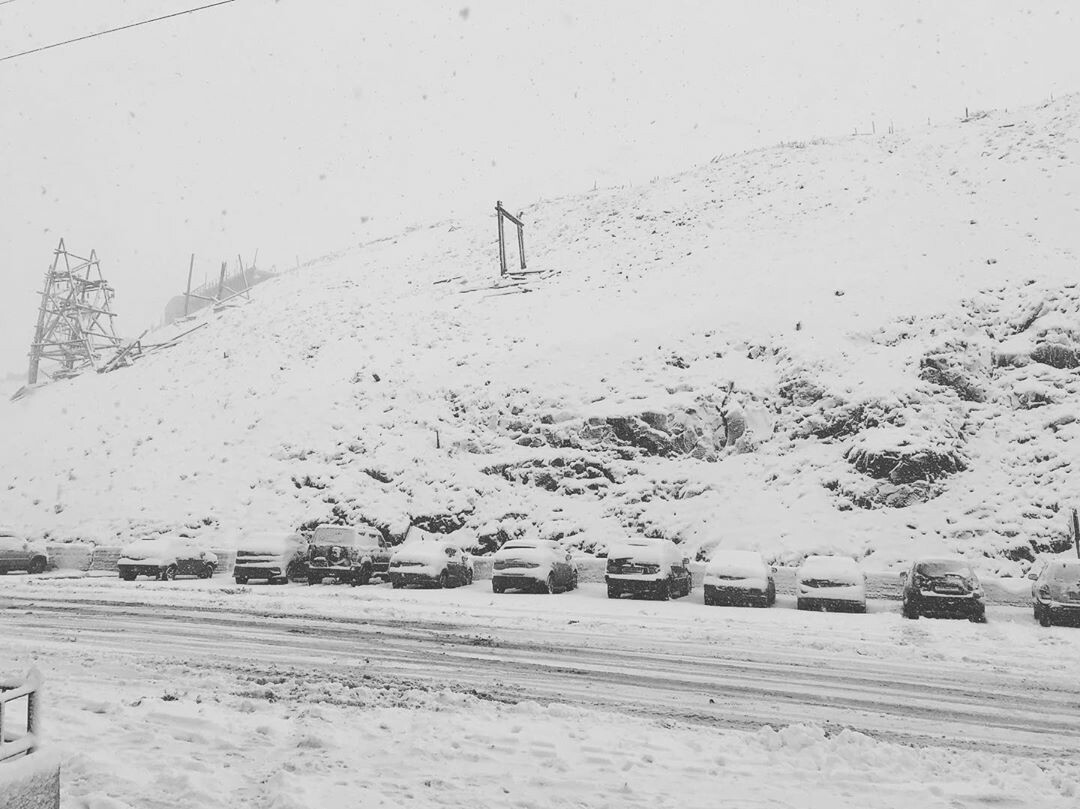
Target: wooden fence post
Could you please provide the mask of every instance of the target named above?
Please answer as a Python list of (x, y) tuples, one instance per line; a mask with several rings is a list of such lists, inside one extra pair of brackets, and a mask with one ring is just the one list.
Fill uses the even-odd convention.
[(500, 276), (505, 276), (507, 270), (505, 254), (504, 226), (502, 212), (502, 208), (501, 201), (497, 201), (496, 206), (498, 226), (499, 255), (500, 261)]
[(185, 295), (185, 307), (184, 316), (187, 317), (189, 313), (189, 309), (192, 277), (195, 254), (193, 253), (190, 260), (187, 287)]

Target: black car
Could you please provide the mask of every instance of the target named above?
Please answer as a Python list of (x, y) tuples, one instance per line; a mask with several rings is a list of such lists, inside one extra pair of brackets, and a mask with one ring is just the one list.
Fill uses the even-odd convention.
[(985, 621), (985, 607), (981, 585), (972, 567), (960, 558), (930, 558), (916, 560), (909, 570), (900, 573), (904, 584), (902, 613), (906, 618), (916, 619), (923, 615), (932, 616), (965, 617), (972, 621), (981, 623)]

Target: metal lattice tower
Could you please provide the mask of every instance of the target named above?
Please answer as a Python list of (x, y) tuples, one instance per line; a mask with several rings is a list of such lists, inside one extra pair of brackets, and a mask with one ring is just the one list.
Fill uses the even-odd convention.
[[(88, 259), (68, 253), (62, 238), (55, 252), (53, 263), (46, 275), (34, 338), (31, 345), (28, 384), (36, 384), (40, 371), (54, 378), (71, 376), (89, 367), (96, 368), (100, 354), (106, 350), (119, 348), (120, 341), (114, 331), (112, 320), (115, 316), (110, 307), (114, 292), (102, 277), (96, 252), (92, 250)], [(48, 373), (39, 367), (43, 360), (54, 361), (60, 366)]]

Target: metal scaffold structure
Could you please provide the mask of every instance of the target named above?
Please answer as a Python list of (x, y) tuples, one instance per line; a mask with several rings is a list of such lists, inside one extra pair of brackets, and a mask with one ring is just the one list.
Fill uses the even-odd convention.
[[(102, 352), (116, 350), (121, 343), (114, 330), (111, 303), (114, 291), (103, 278), (96, 252), (92, 250), (88, 259), (69, 253), (62, 238), (55, 251), (53, 263), (46, 275), (34, 337), (31, 345), (28, 385), (37, 384), (39, 373), (55, 378), (69, 377), (87, 368), (97, 368)], [(47, 371), (41, 365), (43, 361), (55, 362), (58, 366)]]

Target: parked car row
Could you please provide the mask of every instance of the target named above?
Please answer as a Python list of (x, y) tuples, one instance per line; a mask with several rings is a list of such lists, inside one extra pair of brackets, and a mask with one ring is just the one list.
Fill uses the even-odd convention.
[[(245, 535), (239, 544), (232, 576), (238, 585), (261, 580), (275, 585), (295, 580), (314, 585), (328, 579), (357, 586), (382, 578), (396, 589), (408, 586), (453, 587), (473, 584), (473, 561), (466, 547), (446, 536), (421, 532), (392, 547), (379, 531), (369, 528), (323, 524), (316, 527), (309, 540), (297, 532), (258, 532)], [(688, 596), (694, 587), (688, 560), (671, 540), (631, 538), (613, 544), (606, 550), (605, 581), (608, 598), (646, 597), (664, 600)], [(985, 600), (982, 585), (970, 564), (958, 557), (918, 558), (902, 574), (902, 614), (911, 620), (924, 616), (954, 616), (985, 622)], [(555, 540), (523, 539), (508, 540), (492, 557), (491, 591), (527, 590), (553, 594), (577, 589), (579, 576), (570, 551)], [(704, 604), (713, 605), (771, 607), (776, 601), (775, 568), (767, 564), (758, 552), (715, 550), (704, 569)], [(219, 558), (189, 538), (159, 535), (140, 539), (124, 547), (117, 562), (120, 579), (131, 581), (142, 575), (168, 581), (182, 575), (208, 579), (216, 573)], [(795, 576), (796, 606), (798, 610), (866, 611), (866, 579), (858, 565), (850, 557), (814, 555), (805, 558)], [(1043, 627), (1059, 623), (1080, 623), (1080, 559), (1053, 559), (1029, 572), (1034, 617)], [(45, 547), (0, 527), (0, 575), (16, 569), (39, 574), (49, 566)]]

